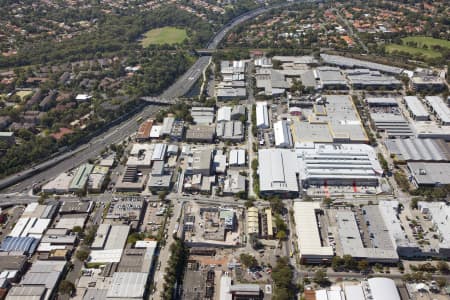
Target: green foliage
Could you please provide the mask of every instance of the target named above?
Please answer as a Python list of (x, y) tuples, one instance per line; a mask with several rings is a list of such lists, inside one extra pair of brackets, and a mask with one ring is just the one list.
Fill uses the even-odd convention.
[(241, 263), (245, 265), (248, 268), (253, 268), (259, 265), (255, 257), (249, 254), (243, 253), (241, 254), (240, 255), (240, 259)]
[(84, 247), (82, 248), (80, 248), (76, 253), (76, 258), (79, 260), (84, 262), (85, 261), (88, 259), (90, 252), (88, 248)]
[(95, 238), (95, 237), (98, 227), (97, 225), (92, 225), (88, 227), (87, 227), (85, 231), (84, 240), (84, 244), (87, 245), (91, 245)]
[(294, 299), (295, 293), (295, 288), (292, 282), (293, 278), (293, 272), (292, 268), (289, 264), (289, 257), (283, 257), (277, 260), (277, 264), (272, 271), (272, 277), (274, 284), (274, 291), (273, 300), (285, 300)]
[(313, 281), (321, 286), (326, 286), (330, 284), (330, 282), (327, 276), (326, 270), (324, 269), (318, 269), (314, 274)]
[(378, 153), (378, 159), (380, 163), (382, 168), (383, 168), (384, 172), (388, 172), (389, 170), (388, 162), (386, 160), (382, 154), (383, 153)]
[(133, 232), (135, 233), (130, 234), (127, 239), (127, 243), (131, 244), (135, 244), (137, 240), (143, 240), (145, 237), (145, 233)]
[(165, 272), (163, 289), (162, 296), (163, 299), (174, 299), (174, 288), (176, 282), (181, 282), (182, 277), (184, 268), (187, 261), (188, 251), (183, 242), (177, 239), (170, 246), (169, 250), (171, 254)]
[(66, 295), (70, 295), (75, 291), (75, 287), (74, 283), (71, 282), (67, 280), (62, 280), (59, 285), (59, 290), (58, 288), (59, 293)]

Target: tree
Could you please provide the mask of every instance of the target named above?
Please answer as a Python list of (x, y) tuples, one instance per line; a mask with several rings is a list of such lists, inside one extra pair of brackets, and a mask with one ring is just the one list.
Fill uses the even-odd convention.
[(441, 288), (443, 288), (447, 286), (447, 280), (444, 278), (438, 278), (436, 281), (437, 285)]
[(369, 264), (367, 260), (360, 260), (358, 263), (358, 269), (363, 272), (368, 270), (369, 268)]
[(329, 283), (329, 282), (326, 271), (324, 269), (320, 269), (315, 272), (313, 279), (314, 282), (322, 286), (330, 284)]
[(72, 232), (80, 234), (82, 232), (82, 228), (79, 226), (74, 226), (72, 230)]
[(84, 261), (88, 259), (90, 253), (88, 249), (86, 248), (83, 248), (79, 249), (76, 253), (76, 258), (80, 260), (80, 261)]
[(240, 255), (240, 259), (243, 264), (247, 267), (249, 268), (253, 268), (257, 266), (258, 264), (258, 263), (255, 257), (251, 255), (243, 253)]
[(281, 230), (277, 232), (276, 237), (277, 239), (281, 240), (285, 240), (287, 237), (287, 235), (285, 231), (283, 230)]
[(70, 281), (66, 280), (62, 280), (59, 286), (59, 293), (66, 295), (71, 295), (75, 290), (75, 285)]
[(164, 201), (165, 200), (168, 193), (167, 191), (162, 191), (158, 193), (158, 198), (162, 201)]
[(449, 264), (447, 262), (443, 261), (439, 261), (437, 264), (437, 267), (439, 271), (443, 274), (448, 274), (450, 270)]

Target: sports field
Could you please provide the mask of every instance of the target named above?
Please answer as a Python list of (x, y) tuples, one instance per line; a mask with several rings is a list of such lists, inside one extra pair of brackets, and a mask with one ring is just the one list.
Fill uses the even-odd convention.
[(141, 41), (142, 47), (147, 47), (153, 44), (159, 45), (164, 44), (173, 44), (182, 43), (187, 37), (187, 33), (185, 29), (180, 29), (173, 27), (166, 26), (161, 28), (153, 29), (145, 33)]

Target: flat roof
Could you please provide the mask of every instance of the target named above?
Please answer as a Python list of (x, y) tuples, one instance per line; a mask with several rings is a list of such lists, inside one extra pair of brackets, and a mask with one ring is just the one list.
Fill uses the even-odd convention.
[(89, 175), (93, 169), (94, 166), (91, 164), (84, 164), (79, 167), (78, 167), (73, 179), (71, 183), (69, 188), (75, 190), (81, 190), (85, 187), (89, 177)]
[(110, 224), (102, 223), (104, 224), (100, 224), (98, 228), (93, 242), (91, 246), (91, 248), (96, 249), (103, 249), (105, 245), (111, 226)]
[(297, 171), (297, 164), (295, 152), (285, 149), (260, 149), (258, 152), (259, 167), (258, 172), (260, 180), (260, 191), (289, 192), (299, 192), (299, 186), (296, 175)]
[(130, 226), (128, 225), (112, 225), (109, 232), (104, 248), (105, 250), (122, 249), (123, 249), (126, 243), (130, 228)]
[(450, 108), (444, 102), (441, 96), (426, 96), (425, 99), (430, 106), (431, 106), (433, 110), (441, 121), (446, 124), (450, 124)]
[(346, 57), (342, 56), (332, 55), (322, 53), (320, 55), (322, 60), (327, 64), (336, 65), (349, 68), (361, 67), (366, 68), (373, 70), (377, 70), (382, 72), (394, 74), (398, 74), (403, 73), (404, 69), (387, 65), (356, 59)]
[(401, 300), (395, 283), (392, 279), (386, 278), (370, 278), (367, 280), (370, 288), (370, 293), (374, 300), (387, 300), (385, 299), (394, 300)]
[(385, 142), (386, 147), (391, 154), (395, 154), (398, 159), (405, 161), (450, 161), (450, 147), (444, 140), (436, 139), (423, 139), (409, 138), (407, 139), (387, 139)]
[(421, 211), (428, 210), (428, 213), (431, 217), (432, 221), (438, 229), (440, 234), (441, 238), (439, 245), (439, 248), (445, 249), (450, 249), (450, 226), (448, 226), (448, 217), (450, 214), (450, 206), (443, 202), (422, 202), (422, 201), (418, 203), (418, 206)]
[(320, 203), (316, 202), (298, 202), (298, 201), (293, 204), (296, 230), (298, 241), (298, 245), (301, 257), (305, 256), (307, 258), (308, 256), (315, 257), (331, 258), (334, 254), (331, 246), (324, 246), (321, 240), (316, 215), (316, 211), (320, 210)]
[(408, 162), (407, 165), (410, 171), (416, 182), (420, 185), (450, 184), (450, 176), (449, 178), (450, 170), (450, 163), (418, 162)]
[(107, 298), (143, 298), (147, 282), (148, 273), (134, 272), (114, 272), (111, 286), (108, 290), (107, 294)]
[(403, 98), (408, 109), (409, 109), (411, 113), (414, 117), (429, 118), (429, 114), (423, 103), (420, 101), (418, 97), (414, 96), (406, 96)]

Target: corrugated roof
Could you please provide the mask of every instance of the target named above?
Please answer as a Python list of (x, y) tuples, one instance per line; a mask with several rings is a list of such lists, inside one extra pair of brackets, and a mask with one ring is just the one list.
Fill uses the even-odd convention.
[(134, 272), (114, 272), (111, 286), (107, 293), (107, 298), (143, 298), (146, 284), (147, 283), (148, 273)]

